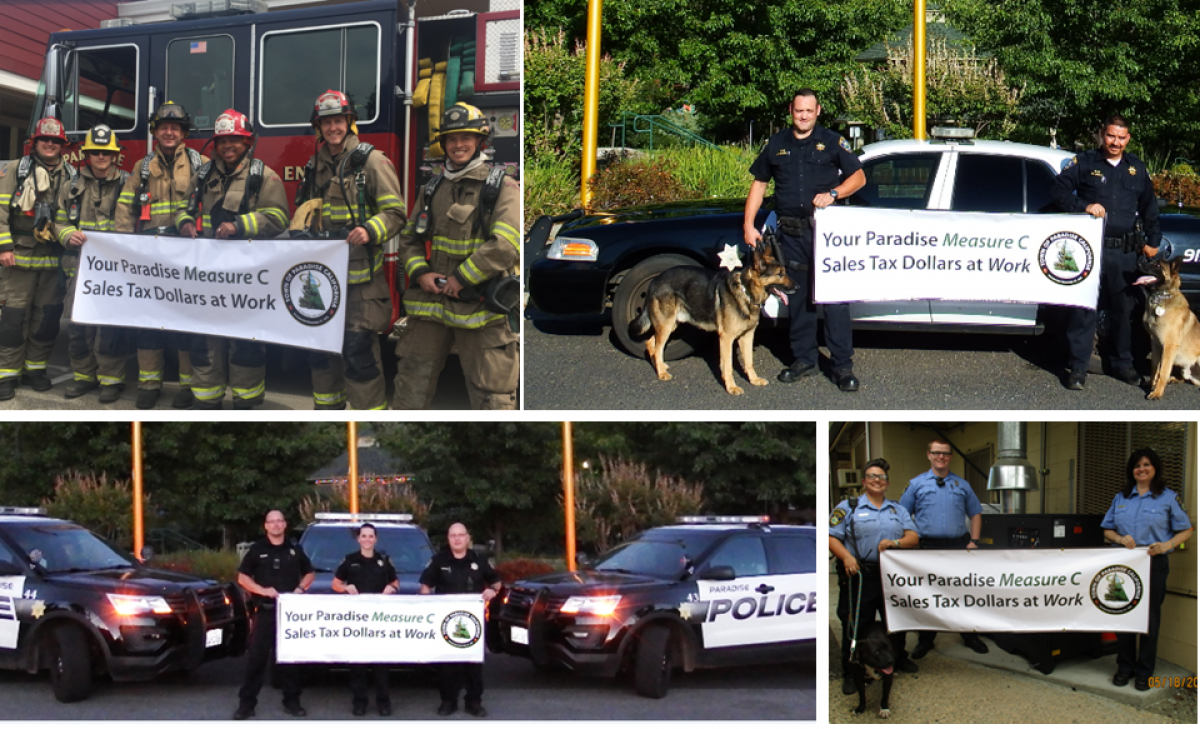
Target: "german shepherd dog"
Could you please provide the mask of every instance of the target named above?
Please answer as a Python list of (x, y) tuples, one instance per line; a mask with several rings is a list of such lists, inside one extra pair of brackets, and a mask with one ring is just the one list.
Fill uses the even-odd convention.
[[(1185, 380), (1200, 386), (1200, 323), (1180, 290), (1179, 259), (1168, 261), (1144, 259), (1139, 263), (1139, 271), (1144, 274), (1135, 283), (1145, 286), (1147, 301), (1143, 319), (1143, 323), (1152, 341), (1152, 363), (1153, 377), (1148, 399), (1156, 400), (1162, 398), (1167, 383)], [(1182, 380), (1172, 377), (1174, 367), (1181, 368)]]
[(864, 637), (858, 639), (851, 666), (853, 677), (859, 696), (859, 703), (852, 713), (863, 714), (866, 708), (866, 686), (868, 669), (875, 669), (882, 677), (882, 691), (879, 714), (880, 718), (890, 718), (889, 700), (894, 678), (894, 649), (882, 623), (874, 622), (868, 628)]
[(630, 324), (630, 337), (640, 338), (651, 332), (646, 341), (646, 350), (660, 380), (666, 381), (672, 379), (662, 353), (677, 323), (688, 323), (707, 331), (716, 331), (719, 335), (721, 375), (725, 389), (732, 395), (743, 395), (743, 390), (734, 383), (732, 361), (733, 343), (738, 342), (743, 370), (752, 385), (765, 386), (769, 382), (758, 376), (753, 365), (753, 336), (759, 321), (761, 307), (771, 295), (778, 296), (785, 305), (788, 298), (784, 290), (794, 287), (784, 265), (776, 260), (766, 245), (758, 245), (751, 264), (749, 268), (716, 272), (697, 266), (678, 266), (662, 272), (650, 283), (641, 315)]

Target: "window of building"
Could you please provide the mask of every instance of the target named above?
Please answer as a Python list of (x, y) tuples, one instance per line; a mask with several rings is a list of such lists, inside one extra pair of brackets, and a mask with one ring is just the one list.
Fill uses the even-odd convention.
[(378, 115), (380, 87), (380, 29), (377, 23), (363, 25), (296, 31), (279, 31), (265, 34), (262, 41), (262, 71), (260, 81), (259, 119), (264, 126), (307, 126), (310, 122), (314, 103), (318, 96), (328, 89), (342, 90), (346, 94), (357, 112), (360, 124), (374, 121)]
[(167, 45), (166, 92), (164, 99), (180, 103), (189, 114), (196, 129), (212, 129), (217, 116), (227, 109), (233, 108), (234, 40), (229, 34), (175, 39)]
[(62, 110), (62, 121), (68, 132), (83, 133), (96, 124), (105, 123), (116, 131), (132, 131), (135, 125), (135, 111), (137, 107), (138, 71), (138, 49), (134, 44), (100, 48), (86, 48), (72, 52), (67, 59), (67, 88)]
[(1188, 487), (1196, 478), (1186, 470), (1187, 423), (1130, 423), (1080, 423), (1079, 428), (1078, 451), (1079, 477), (1076, 499), (1076, 513), (1105, 515), (1115, 495), (1127, 486), (1126, 465), (1129, 456), (1134, 450), (1145, 447), (1153, 448), (1163, 461), (1167, 487), (1178, 493), (1182, 499)]

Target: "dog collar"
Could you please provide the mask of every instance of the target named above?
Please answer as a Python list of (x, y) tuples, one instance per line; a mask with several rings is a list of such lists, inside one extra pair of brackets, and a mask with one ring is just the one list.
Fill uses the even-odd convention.
[(1161, 304), (1171, 297), (1172, 293), (1161, 292), (1151, 295), (1149, 298), (1149, 304), (1154, 306), (1154, 314), (1159, 317), (1163, 316), (1167, 310)]

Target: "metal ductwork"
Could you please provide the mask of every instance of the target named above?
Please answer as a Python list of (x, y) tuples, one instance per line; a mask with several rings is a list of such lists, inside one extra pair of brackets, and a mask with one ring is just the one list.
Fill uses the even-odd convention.
[(990, 469), (987, 490), (1000, 492), (1000, 511), (1006, 514), (1025, 514), (1025, 492), (1038, 490), (1038, 472), (1027, 458), (1027, 424), (1023, 422), (1002, 422), (997, 424), (998, 440), (998, 458)]

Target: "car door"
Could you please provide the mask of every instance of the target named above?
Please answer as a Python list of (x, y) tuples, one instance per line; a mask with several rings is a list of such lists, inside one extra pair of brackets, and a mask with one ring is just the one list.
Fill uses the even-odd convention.
[(798, 640), (802, 631), (800, 603), (807, 604), (807, 593), (802, 601), (793, 595), (800, 576), (772, 574), (763, 537), (758, 534), (739, 534), (723, 542), (706, 561), (706, 568), (725, 566), (732, 567), (735, 577), (731, 580), (697, 580), (700, 601), (708, 603), (707, 618), (703, 624), (702, 633), (706, 649), (758, 645)]

